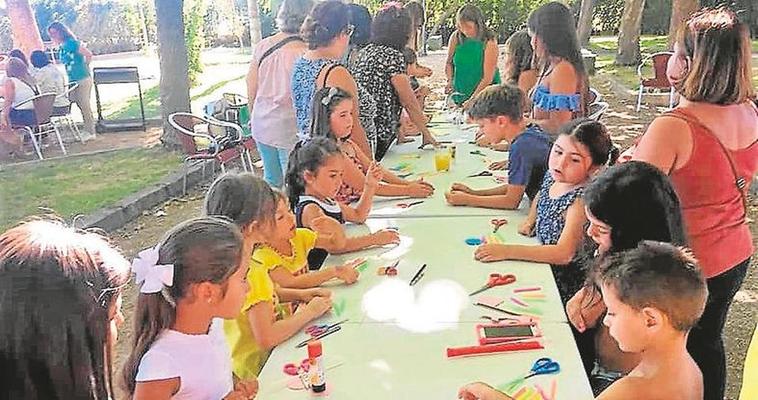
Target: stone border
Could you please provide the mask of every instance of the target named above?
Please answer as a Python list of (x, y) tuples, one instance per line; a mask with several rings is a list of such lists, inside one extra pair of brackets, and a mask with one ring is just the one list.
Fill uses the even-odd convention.
[[(114, 204), (100, 209), (90, 214), (75, 219), (75, 225), (79, 228), (97, 228), (112, 232), (122, 227), (131, 221), (142, 215), (143, 211), (148, 210), (173, 198), (183, 196), (183, 169), (168, 175), (158, 182), (120, 200)], [(214, 161), (205, 161), (206, 171), (206, 177), (203, 176), (202, 164), (198, 164), (190, 168), (187, 174), (187, 190), (213, 176)]]

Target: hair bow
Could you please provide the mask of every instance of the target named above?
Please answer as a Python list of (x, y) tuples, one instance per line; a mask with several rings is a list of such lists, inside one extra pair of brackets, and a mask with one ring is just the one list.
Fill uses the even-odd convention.
[(335, 95), (337, 95), (338, 91), (336, 87), (331, 87), (328, 92), (326, 96), (321, 99), (321, 103), (325, 106), (328, 106), (332, 100)]
[(164, 286), (171, 287), (173, 284), (174, 268), (174, 264), (158, 264), (159, 254), (158, 246), (141, 251), (136, 258), (132, 261), (132, 267), (135, 272), (137, 285), (140, 285), (140, 293), (150, 294), (160, 292)]

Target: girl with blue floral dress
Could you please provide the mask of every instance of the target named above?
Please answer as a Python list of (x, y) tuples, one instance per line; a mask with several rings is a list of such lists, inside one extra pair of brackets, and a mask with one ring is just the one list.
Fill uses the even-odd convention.
[(582, 285), (586, 278), (578, 263), (572, 262), (583, 239), (586, 220), (582, 195), (584, 187), (592, 176), (606, 165), (614, 163), (618, 155), (618, 151), (613, 145), (607, 130), (601, 123), (579, 118), (563, 127), (550, 152), (548, 167), (540, 191), (533, 202), (529, 215), (519, 229), (519, 233), (530, 236), (536, 234), (540, 245), (485, 244), (478, 247), (474, 254), (478, 261), (489, 262), (504, 260), (520, 260), (551, 264), (552, 270), (564, 305)]

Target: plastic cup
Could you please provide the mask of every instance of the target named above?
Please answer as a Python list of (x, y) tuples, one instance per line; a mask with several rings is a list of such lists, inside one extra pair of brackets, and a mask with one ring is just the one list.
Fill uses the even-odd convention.
[(451, 155), (450, 150), (444, 148), (440, 148), (435, 154), (434, 161), (435, 159), (435, 168), (437, 172), (449, 171), (451, 162)]

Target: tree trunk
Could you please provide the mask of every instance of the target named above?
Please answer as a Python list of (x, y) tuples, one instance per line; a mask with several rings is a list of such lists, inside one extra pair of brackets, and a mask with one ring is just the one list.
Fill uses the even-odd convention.
[(44, 46), (39, 31), (38, 27), (28, 0), (6, 0), (7, 15), (9, 16), (14, 47), (19, 48), (28, 56), (35, 50), (44, 50)]
[(699, 0), (673, 0), (672, 5), (672, 10), (670, 22), (669, 33), (667, 43), (669, 49), (672, 49), (677, 34), (683, 22), (694, 12), (699, 8)]
[(594, 10), (593, 0), (581, 0), (581, 7), (577, 31), (579, 40), (581, 46), (586, 47), (588, 44), (592, 29), (593, 12)]
[(260, 20), (259, 13), (259, 6), (257, 0), (247, 0), (248, 10), (250, 20), (249, 24), (251, 47), (254, 47), (257, 43), (261, 41), (262, 37)]
[(618, 40), (618, 51), (615, 62), (618, 65), (636, 65), (640, 60), (640, 47), (639, 42), (641, 27), (641, 20), (645, 3), (645, 0), (625, 0), (624, 10), (622, 16)]
[(176, 131), (171, 126), (168, 122), (168, 116), (175, 112), (190, 112), (188, 61), (188, 55), (184, 35), (183, 0), (155, 0), (157, 27), (158, 52), (160, 65), (160, 87), (161, 110), (163, 122), (163, 132), (161, 140), (165, 146), (172, 148), (179, 148), (181, 144)]

